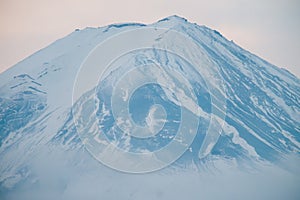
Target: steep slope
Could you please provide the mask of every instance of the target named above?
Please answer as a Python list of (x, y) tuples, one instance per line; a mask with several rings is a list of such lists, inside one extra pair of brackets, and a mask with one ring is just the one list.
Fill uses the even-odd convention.
[[(299, 155), (300, 145), (300, 80), (284, 69), (280, 69), (239, 47), (233, 42), (226, 39), (219, 33), (206, 27), (190, 23), (184, 19), (176, 16), (171, 16), (151, 25), (135, 24), (120, 24), (97, 28), (87, 28), (83, 30), (76, 31), (34, 54), (0, 75), (0, 173), (1, 191), (5, 192), (23, 184), (37, 184), (39, 177), (35, 172), (34, 166), (39, 158), (56, 152), (60, 156), (66, 154), (70, 166), (81, 166), (82, 162), (91, 163), (93, 167), (97, 166), (91, 156), (85, 150), (74, 120), (74, 115), (86, 116), (90, 120), (81, 131), (93, 133), (95, 126), (104, 127), (102, 131), (108, 134), (115, 143), (117, 139), (123, 141), (115, 145), (128, 150), (124, 138), (114, 138), (119, 132), (109, 133), (117, 122), (111, 117), (113, 111), (107, 98), (112, 96), (110, 86), (117, 84), (117, 78), (144, 62), (148, 64), (154, 61), (162, 66), (171, 67), (181, 75), (186, 77), (195, 95), (194, 99), (190, 96), (191, 101), (196, 103), (203, 112), (199, 116), (200, 124), (196, 132), (195, 138), (187, 150), (170, 168), (177, 170), (183, 168), (196, 169), (214, 168), (214, 161), (220, 159), (239, 163), (238, 167), (246, 160), (252, 163), (268, 162), (277, 165), (281, 158), (293, 154)], [(105, 75), (101, 83), (83, 94), (72, 104), (73, 90), (80, 67), (92, 50), (100, 43), (114, 36), (127, 31), (145, 28), (146, 27), (176, 31), (192, 40), (201, 54), (194, 55), (188, 51), (181, 54), (188, 58), (193, 58), (200, 67), (198, 72), (194, 71), (187, 62), (175, 55), (170, 54), (155, 48), (145, 51), (132, 52), (122, 59), (119, 63), (129, 65)], [(170, 113), (176, 113), (168, 118), (169, 123), (164, 124), (166, 134), (171, 133), (165, 141), (162, 137), (154, 141), (150, 141), (149, 145), (157, 145), (154, 149), (166, 144), (175, 136), (171, 134), (178, 129), (176, 112), (180, 112), (177, 107), (176, 98), (172, 98), (172, 89), (180, 88), (184, 81), (180, 82), (175, 76), (170, 76), (175, 83), (175, 87), (170, 89), (170, 94), (164, 89), (150, 85), (144, 88), (140, 88), (142, 94), (148, 91), (147, 95), (151, 96), (148, 106), (142, 105), (136, 110), (135, 106), (139, 101), (146, 102), (145, 96), (133, 93), (130, 111), (137, 122), (143, 125), (148, 121), (139, 121), (140, 118), (146, 119), (152, 104), (161, 104), (168, 106)], [(211, 94), (210, 85), (217, 92), (226, 97), (226, 112), (218, 140), (210, 143), (205, 140), (210, 118), (213, 114), (211, 109), (219, 105), (211, 105), (211, 99), (215, 98), (217, 102), (222, 101)], [(183, 45), (177, 44), (167, 34), (155, 39), (162, 41), (162, 45), (171, 46), (174, 51), (180, 52), (184, 51)], [(96, 115), (100, 121), (93, 121), (90, 103), (95, 103), (94, 88), (99, 102)], [(131, 141), (129, 150), (135, 152), (146, 150), (151, 147), (140, 145), (139, 141)], [(219, 77), (223, 81), (208, 83), (214, 79), (210, 75)], [(155, 72), (149, 72), (149, 76), (159, 76)], [(216, 115), (221, 118), (223, 114)]]

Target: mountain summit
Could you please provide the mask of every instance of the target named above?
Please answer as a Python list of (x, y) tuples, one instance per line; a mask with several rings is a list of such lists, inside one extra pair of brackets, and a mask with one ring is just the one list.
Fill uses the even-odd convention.
[[(299, 156), (300, 144), (300, 80), (292, 74), (269, 63), (245, 50), (225, 38), (217, 31), (190, 23), (185, 19), (174, 15), (149, 25), (133, 23), (115, 24), (103, 27), (77, 30), (27, 58), (0, 75), (0, 193), (8, 199), (12, 192), (37, 187), (47, 181), (61, 193), (68, 192), (68, 186), (73, 176), (86, 177), (78, 180), (88, 180), (89, 173), (119, 173), (102, 166), (106, 165), (118, 170), (117, 165), (125, 168), (121, 171), (132, 172), (130, 168), (151, 170), (152, 158), (163, 164), (152, 167), (159, 169), (164, 167), (168, 174), (184, 170), (201, 172), (217, 170), (219, 161), (238, 168), (251, 168), (261, 164), (281, 166), (282, 160), (291, 155)], [(151, 159), (138, 157), (140, 164), (139, 168), (127, 163), (129, 158), (122, 154), (123, 161), (116, 157), (115, 150), (96, 146), (106, 142), (110, 143), (121, 152), (130, 152), (134, 154), (145, 154), (153, 152)], [(92, 59), (103, 61), (92, 66), (92, 70), (85, 72)], [(81, 85), (89, 85), (93, 86), (80, 90)], [(169, 145), (174, 147), (164, 151), (160, 150)], [(93, 84), (92, 77), (97, 78), (97, 84)], [(105, 138), (97, 137), (100, 132)], [(129, 50), (122, 54), (122, 48)], [(193, 134), (188, 139), (185, 134)], [(102, 180), (108, 181), (110, 175)], [(97, 69), (103, 73), (97, 75)], [(104, 150), (111, 153), (104, 155)]]

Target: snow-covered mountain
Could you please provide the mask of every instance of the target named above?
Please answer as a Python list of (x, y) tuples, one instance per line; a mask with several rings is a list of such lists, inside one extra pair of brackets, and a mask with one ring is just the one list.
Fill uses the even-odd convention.
[[(0, 75), (0, 197), (11, 199), (33, 199), (74, 198), (83, 199), (79, 190), (88, 190), (92, 198), (98, 195), (99, 199), (120, 199), (122, 195), (113, 194), (112, 188), (119, 188), (121, 194), (129, 199), (140, 199), (144, 193), (135, 192), (139, 186), (134, 182), (131, 189), (120, 189), (121, 185), (127, 183), (124, 179), (139, 182), (142, 176), (155, 180), (168, 175), (190, 172), (197, 174), (208, 172), (214, 173), (225, 168), (234, 168), (252, 171), (258, 166), (277, 166), (290, 169), (284, 160), (290, 156), (299, 157), (300, 147), (300, 80), (294, 75), (267, 62), (236, 45), (233, 41), (229, 41), (218, 32), (203, 26), (199, 26), (177, 16), (172, 16), (149, 25), (131, 23), (127, 24), (116, 24), (98, 28), (87, 28), (83, 30), (77, 30), (20, 62)], [(99, 131), (106, 136), (101, 142), (109, 141), (122, 151), (137, 153), (156, 151), (180, 138), (176, 134), (186, 134), (187, 130), (193, 132), (192, 136), (171, 149), (172, 152), (184, 146), (184, 152), (171, 158), (157, 168), (167, 167), (160, 171), (144, 175), (128, 175), (110, 169), (94, 159), (105, 159), (104, 163), (115, 168), (117, 162), (111, 160), (107, 155), (115, 155), (113, 151), (102, 155), (103, 149), (94, 144)], [(129, 114), (136, 124), (138, 133), (160, 132), (149, 139), (121, 135), (125, 129), (132, 127), (132, 123), (119, 120)], [(115, 54), (120, 56), (107, 67), (102, 63), (86, 73), (83, 68), (94, 54), (104, 60)], [(77, 183), (82, 181), (103, 184), (99, 194), (89, 186), (83, 188)], [(175, 198), (170, 196), (164, 197), (164, 190), (144, 199)], [(123, 55), (118, 46), (121, 42), (124, 46), (133, 45), (131, 51)], [(150, 47), (138, 46), (144, 43), (145, 37)], [(122, 165), (125, 171), (130, 171), (130, 166)], [(90, 80), (95, 76), (98, 77), (96, 84)], [(104, 47), (109, 42), (117, 42), (117, 44)], [(36, 188), (42, 189), (40, 193), (33, 194)], [(84, 89), (79, 90), (82, 83), (87, 85)], [(97, 68), (105, 70), (101, 76)], [(193, 176), (182, 181), (195, 180)], [(150, 132), (145, 131), (144, 127), (148, 127)], [(196, 199), (197, 195), (193, 194), (191, 198)], [(151, 65), (159, 67), (144, 68)], [(102, 48), (97, 52), (100, 43)], [(124, 104), (128, 109), (123, 111)], [(184, 121), (185, 127), (179, 124)], [(265, 195), (262, 199), (271, 198)], [(146, 167), (145, 171), (153, 170)], [(94, 177), (101, 179), (96, 181)]]

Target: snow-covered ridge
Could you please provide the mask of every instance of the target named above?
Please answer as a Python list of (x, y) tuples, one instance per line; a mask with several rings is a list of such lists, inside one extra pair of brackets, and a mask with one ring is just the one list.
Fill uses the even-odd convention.
[[(299, 154), (300, 150), (300, 80), (285, 70), (277, 67), (263, 60), (224, 38), (219, 32), (189, 22), (185, 19), (177, 16), (171, 16), (149, 25), (133, 23), (116, 24), (98, 28), (87, 28), (83, 30), (77, 30), (27, 58), (0, 75), (0, 191), (14, 186), (32, 176), (30, 167), (33, 159), (38, 157), (40, 151), (50, 151), (57, 148), (62, 152), (75, 151), (83, 151), (82, 142), (77, 134), (73, 119), (72, 109), (78, 109), (82, 112), (92, 98), (88, 92), (72, 106), (72, 92), (76, 76), (81, 65), (90, 52), (101, 42), (115, 35), (128, 30), (146, 27), (163, 28), (177, 31), (189, 37), (200, 48), (203, 55), (211, 63), (215, 63), (216, 69), (211, 69), (219, 72), (225, 84), (217, 86), (226, 92), (227, 111), (223, 131), (216, 145), (212, 147), (210, 154), (203, 160), (209, 160), (216, 157), (241, 162), (245, 160), (250, 160), (254, 162), (265, 161), (276, 164), (277, 159), (292, 153)], [(199, 159), (198, 152), (203, 140), (203, 135), (199, 134), (188, 150), (173, 166), (179, 166), (198, 167), (203, 161)], [(158, 62), (176, 65), (176, 59), (154, 51), (160, 59)], [(211, 97), (203, 91), (202, 108), (206, 113), (210, 113), (205, 103)], [(92, 159), (87, 152), (80, 155), (86, 160)], [(92, 122), (89, 130), (94, 130)], [(133, 59), (138, 60), (138, 56), (134, 55)], [(199, 90), (195, 85), (194, 90)], [(201, 75), (206, 74), (199, 71)]]

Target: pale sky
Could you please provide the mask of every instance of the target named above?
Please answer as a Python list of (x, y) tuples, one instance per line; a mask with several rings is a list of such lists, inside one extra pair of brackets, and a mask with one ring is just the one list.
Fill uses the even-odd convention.
[(220, 32), (229, 40), (233, 40), (242, 47), (276, 65), (279, 67), (285, 67), (300, 78), (300, 0), (294, 0), (184, 0), (66, 0), (0, 0), (0, 73), (42, 48), (74, 31), (76, 28), (95, 27), (103, 26), (113, 23), (130, 22), (153, 23), (165, 17), (176, 14), (200, 25), (205, 25)]

